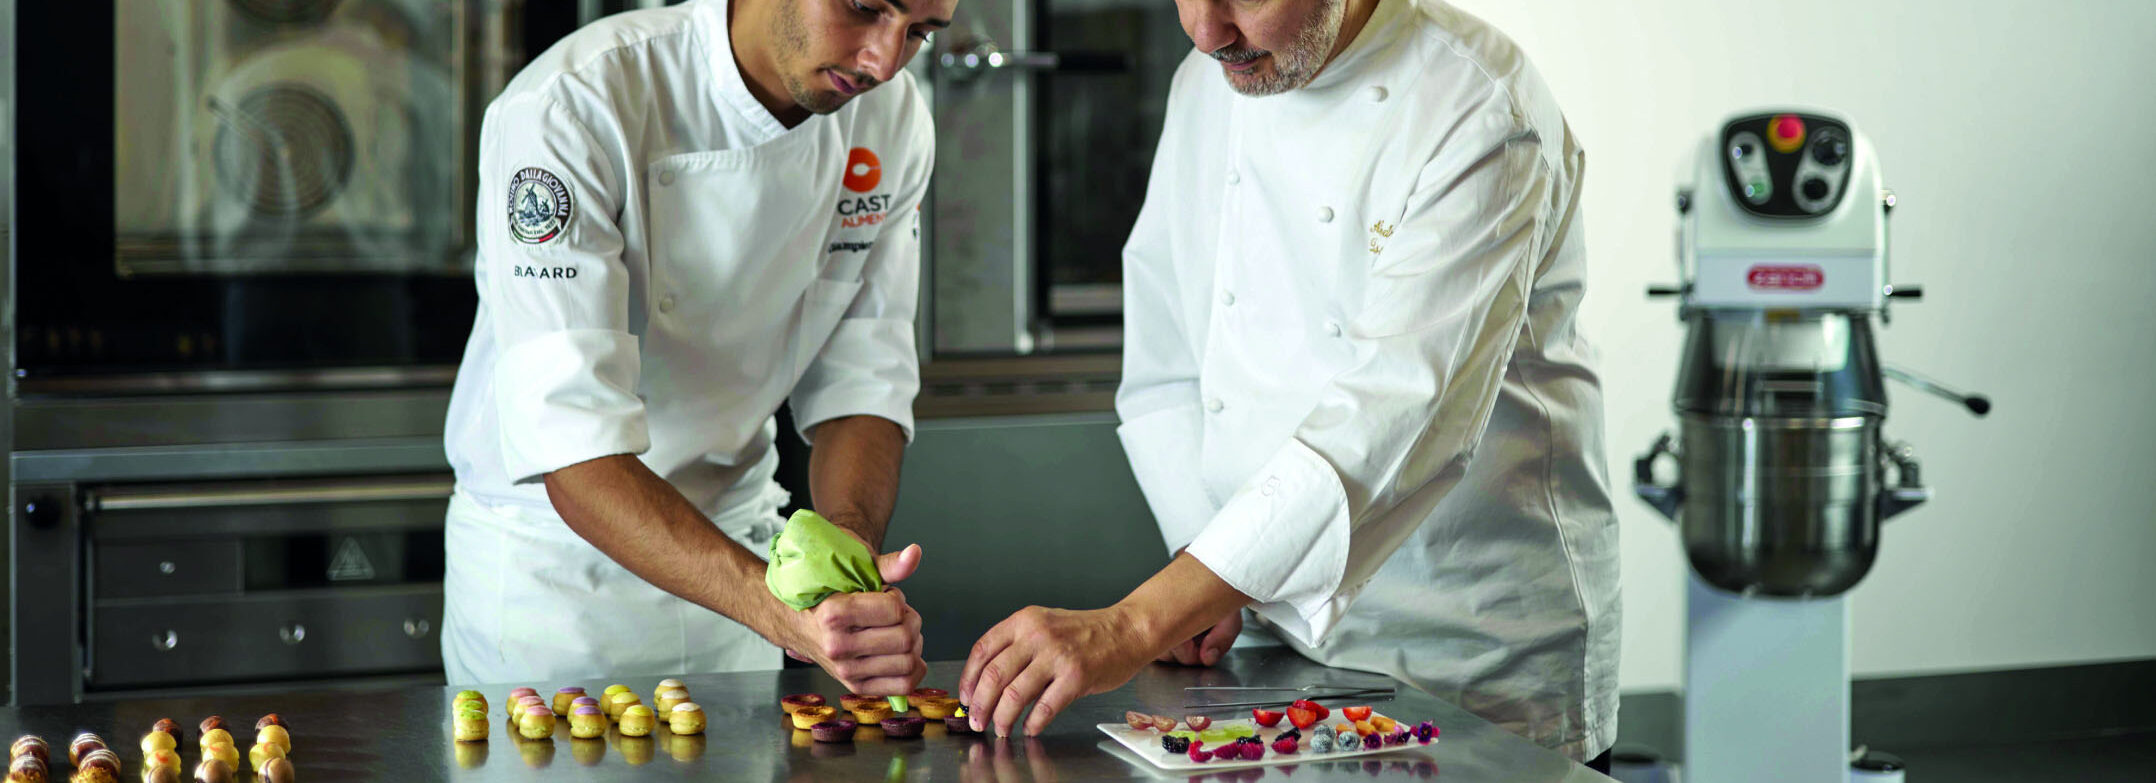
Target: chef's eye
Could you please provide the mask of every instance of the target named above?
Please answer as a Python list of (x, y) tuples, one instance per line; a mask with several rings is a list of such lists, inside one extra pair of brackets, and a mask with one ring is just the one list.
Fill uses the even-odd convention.
[(874, 18), (880, 16), (880, 9), (870, 7), (862, 3), (856, 1), (851, 4), (855, 11), (869, 18)]
[(909, 37), (916, 41), (925, 42), (931, 38), (931, 30), (924, 28), (918, 28), (909, 32)]

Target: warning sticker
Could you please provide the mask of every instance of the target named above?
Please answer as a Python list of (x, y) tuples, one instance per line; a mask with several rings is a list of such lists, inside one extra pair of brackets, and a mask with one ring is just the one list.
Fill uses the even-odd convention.
[(362, 581), (371, 580), (376, 577), (376, 572), (363, 548), (355, 538), (344, 538), (337, 546), (335, 554), (329, 566), (327, 576), (330, 581)]

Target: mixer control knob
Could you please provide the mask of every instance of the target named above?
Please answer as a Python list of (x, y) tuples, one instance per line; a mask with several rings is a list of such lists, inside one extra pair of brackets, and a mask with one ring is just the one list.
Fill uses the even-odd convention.
[(1814, 201), (1820, 201), (1826, 199), (1831, 191), (1831, 187), (1824, 179), (1816, 178), (1809, 178), (1802, 185), (1802, 192), (1806, 199)]
[(1822, 133), (1816, 138), (1811, 151), (1814, 161), (1823, 166), (1836, 167), (1849, 157), (1849, 142), (1837, 134)]

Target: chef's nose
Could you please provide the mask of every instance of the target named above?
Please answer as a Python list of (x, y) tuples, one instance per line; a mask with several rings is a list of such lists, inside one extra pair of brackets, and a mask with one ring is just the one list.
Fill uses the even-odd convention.
[(857, 61), (857, 69), (876, 79), (879, 84), (891, 80), (903, 65), (909, 42), (907, 30), (901, 26), (895, 35), (879, 35), (871, 37), (860, 52)]
[(1211, 53), (1234, 43), (1240, 34), (1224, 4), (1218, 0), (1178, 0), (1179, 13), (1186, 33), (1200, 52)]

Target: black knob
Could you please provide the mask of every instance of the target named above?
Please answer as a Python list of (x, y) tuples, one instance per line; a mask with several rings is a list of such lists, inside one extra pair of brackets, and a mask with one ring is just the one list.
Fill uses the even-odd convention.
[(1837, 135), (1822, 134), (1812, 145), (1812, 155), (1815, 161), (1821, 165), (1831, 167), (1839, 166), (1849, 157), (1849, 141)]
[(32, 527), (39, 529), (52, 529), (61, 522), (62, 510), (57, 499), (49, 497), (36, 497), (25, 502), (22, 509), (24, 517)]
[(1815, 202), (1827, 198), (1831, 191), (1830, 185), (1824, 179), (1816, 178), (1811, 178), (1804, 181), (1801, 186), (1804, 197)]

